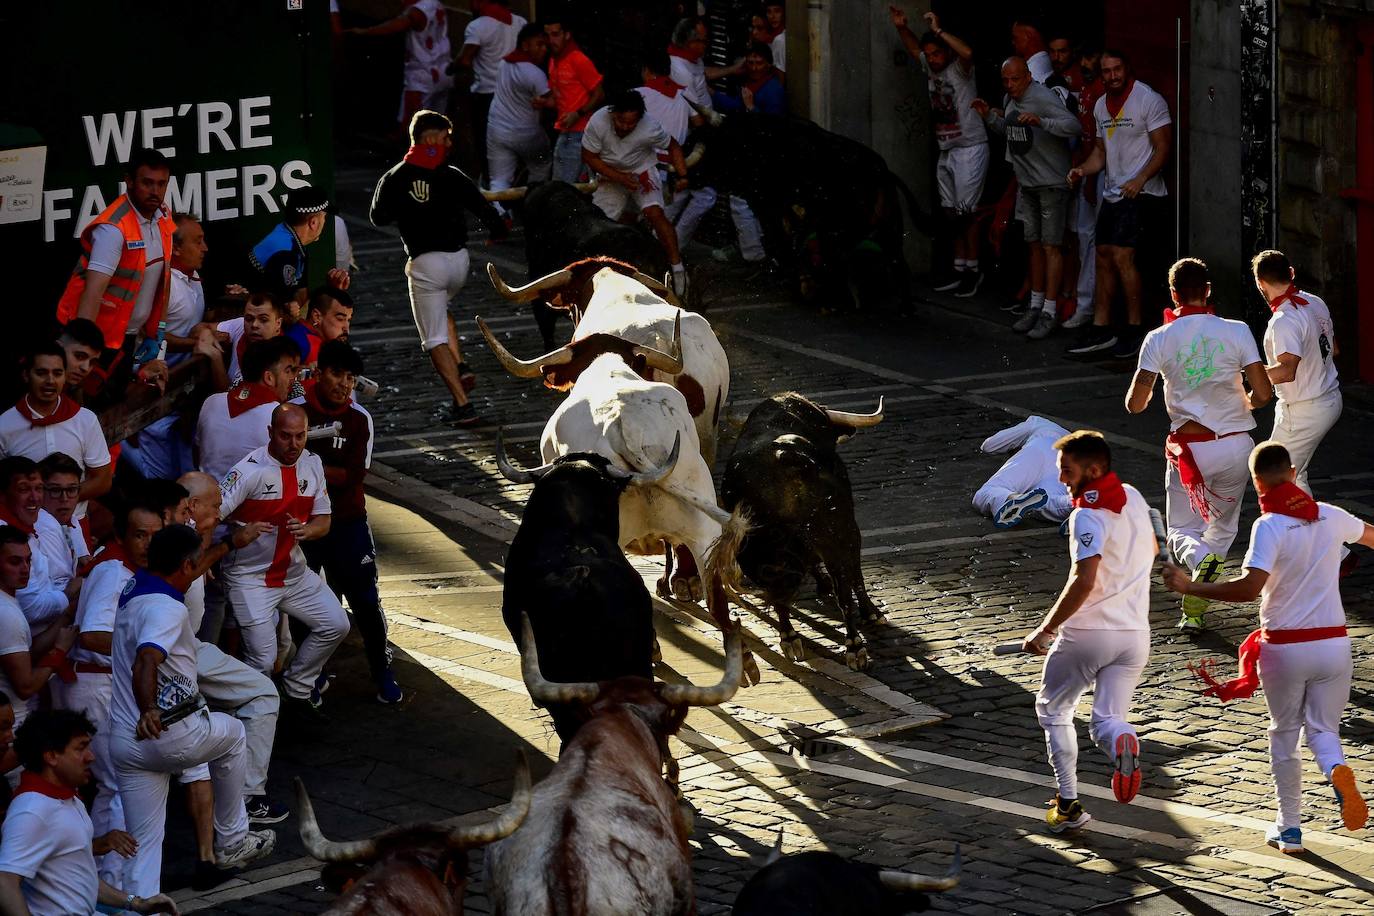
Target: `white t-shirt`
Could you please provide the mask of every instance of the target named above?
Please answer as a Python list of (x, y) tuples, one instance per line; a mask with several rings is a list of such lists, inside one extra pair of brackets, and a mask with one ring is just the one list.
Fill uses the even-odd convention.
[(693, 61), (685, 58), (670, 54), (670, 79), (685, 87), (684, 93), (691, 102), (707, 110), (714, 110), (706, 79), (704, 62), (700, 60)]
[(1147, 333), (1141, 348), (1138, 367), (1162, 376), (1165, 402), (1173, 430), (1191, 419), (1219, 435), (1247, 431), (1257, 426), (1247, 402), (1242, 380), (1242, 368), (1261, 361), (1253, 336), (1245, 323), (1209, 314), (1184, 315)]
[(156, 703), (159, 709), (169, 709), (197, 693), (197, 645), (181, 595), (161, 578), (141, 570), (127, 586), (116, 616), (112, 642), (112, 682), (111, 727), (133, 733), (140, 717), (139, 707), (133, 692), (132, 671), (140, 648), (153, 646), (166, 656), (158, 666), (156, 678)]
[[(693, 113), (684, 93), (680, 91), (671, 97), (651, 88), (641, 86), (635, 90), (644, 98), (646, 110), (646, 117), (658, 122), (663, 128), (667, 135), (681, 144), (685, 143), (689, 127), (689, 120)], [(661, 151), (666, 153), (666, 147)]]
[(1105, 509), (1075, 508), (1069, 518), (1070, 558), (1075, 563), (1094, 556), (1101, 556), (1093, 586), (1081, 607), (1062, 625), (1063, 629), (1149, 630), (1149, 592), (1151, 575), (1157, 552), (1147, 503), (1133, 486), (1124, 483), (1127, 499), (1120, 513)]
[(1285, 301), (1271, 317), (1263, 337), (1264, 353), (1269, 364), (1275, 364), (1280, 354), (1289, 353), (1300, 357), (1294, 381), (1274, 385), (1278, 399), (1290, 404), (1312, 399), (1329, 393), (1339, 387), (1337, 371), (1332, 355), (1334, 340), (1334, 327), (1328, 307), (1321, 298), (1301, 290), (1298, 295), (1308, 301), (1305, 307)]
[(502, 60), (500, 64), (493, 100), (488, 115), (487, 131), (492, 134), (522, 136), (541, 132), (539, 112), (532, 104), (532, 100), (549, 93), (547, 74), (539, 67), (528, 61), (512, 62)]
[[(0, 415), (0, 457), (21, 456), (29, 458), (36, 462), (55, 452), (63, 452), (76, 461), (87, 472), (110, 465), (110, 452), (98, 419), (94, 413), (83, 407), (70, 419), (44, 426), (35, 426), (15, 406)], [(76, 517), (84, 516), (84, 503), (78, 506)]]
[(513, 13), (510, 25), (488, 16), (480, 16), (472, 20), (465, 29), (463, 45), (477, 45), (479, 49), (473, 60), (474, 80), (470, 88), (473, 93), (491, 94), (496, 91), (500, 64), (505, 56), (516, 48), (518, 32), (528, 23), (524, 17)]
[(1048, 52), (1043, 50), (1032, 55), (1026, 60), (1026, 64), (1033, 80), (1039, 83), (1044, 83), (1053, 73), (1053, 64)]
[(451, 46), (448, 33), (447, 12), (441, 0), (418, 0), (409, 9), (417, 10), (425, 16), (426, 24), (420, 30), (411, 29), (406, 32), (404, 67), (404, 80), (406, 89), (424, 91), (452, 85), (451, 77), (446, 73), (451, 57)]
[[(203, 320), (206, 306), (204, 292), (198, 271), (188, 275), (173, 267), (171, 277), (171, 286), (164, 316), (167, 334), (187, 338), (193, 328)], [(190, 353), (168, 353), (166, 360), (169, 366), (178, 364), (188, 358)]]
[(78, 556), (75, 552), (73, 542), (67, 537), (66, 528), (45, 510), (40, 510), (35, 526), (39, 549), (43, 552), (49, 578), (55, 588), (64, 589), (74, 575)]
[[(91, 632), (114, 633), (115, 624), (119, 600), (124, 589), (134, 574), (123, 562), (111, 559), (96, 564), (89, 573), (79, 596), (75, 624), (81, 634)], [(71, 650), (71, 656), (78, 661), (109, 665), (111, 658), (81, 647), (79, 643)]]
[(974, 69), (971, 63), (966, 70), (960, 58), (953, 57), (943, 70), (934, 72), (923, 53), (919, 59), (927, 74), (933, 121), (938, 145), (941, 150), (987, 144), (987, 130), (984, 120), (969, 106), (977, 96), (977, 90)]
[(219, 392), (209, 396), (202, 405), (194, 436), (194, 445), (199, 456), (199, 469), (218, 480), (222, 479), (235, 464), (254, 449), (267, 443), (272, 412), (277, 406), (276, 402), (265, 403), (248, 409), (236, 417), (230, 415), (228, 407), (229, 392)]
[(99, 880), (92, 847), (93, 824), (80, 798), (57, 799), (32, 790), (15, 795), (5, 816), (0, 847), (0, 871), (21, 876), (20, 888), (29, 911), (34, 916), (81, 916), (95, 913), (99, 889)]
[(238, 579), (278, 587), (299, 577), (306, 569), (305, 557), (298, 543), (285, 527), (284, 520), (288, 515), (304, 522), (315, 516), (333, 514), (322, 463), (314, 453), (305, 450), (293, 466), (282, 465), (264, 446), (254, 450), (234, 466), (221, 482), (221, 511), (225, 519), (240, 524), (256, 521), (267, 521), (275, 524), (249, 546), (231, 552), (221, 564), (226, 580)]
[(787, 63), (786, 56), (786, 51), (785, 30), (774, 37), (770, 44), (773, 66), (780, 71), (785, 72)]
[[(152, 310), (165, 260), (159, 223), (161, 216), (166, 212), (165, 208), (150, 220), (134, 209), (133, 214), (139, 225), (144, 247), (146, 262), (137, 297), (126, 328), (126, 333), (137, 331), (146, 321)], [(123, 234), (118, 226), (106, 223), (95, 227), (91, 236), (92, 248), (87, 268), (113, 276), (125, 244)]]
[(1264, 570), (1270, 574), (1261, 592), (1260, 623), (1264, 629), (1299, 629), (1345, 625), (1346, 621), (1338, 584), (1343, 544), (1356, 543), (1364, 533), (1364, 522), (1343, 509), (1324, 502), (1318, 502), (1319, 516), (1314, 522), (1272, 513), (1264, 513), (1253, 523), (1250, 544), (1243, 564), (1244, 568)]
[(225, 333), (229, 336), (229, 353), (228, 376), (232, 382), (243, 377), (238, 355), (239, 345), (245, 333), (243, 316), (220, 321), (216, 326), (218, 331)]
[[(1108, 112), (1105, 93), (1094, 105), (1094, 118), (1097, 125), (1097, 136), (1103, 140), (1106, 154), (1106, 164), (1103, 196), (1105, 201), (1114, 202), (1121, 200), (1121, 186), (1143, 170), (1154, 153), (1148, 132), (1173, 123), (1167, 103), (1161, 95), (1142, 82), (1137, 81), (1114, 119)], [(1161, 197), (1168, 194), (1162, 168), (1143, 186), (1143, 193)]]
[(582, 137), (582, 148), (598, 156), (610, 166), (632, 174), (638, 174), (657, 167), (657, 150), (668, 147), (669, 136), (660, 123), (647, 115), (642, 116), (633, 130), (623, 138), (617, 135), (614, 129), (609, 105), (597, 110), (589, 119)]
[(198, 633), (205, 613), (205, 600), (206, 576), (202, 575), (189, 586), (184, 596), (184, 602), (188, 610), (188, 615), (193, 633)]
[[(66, 583), (59, 587), (54, 583), (49, 567), (48, 553), (38, 535), (38, 531), (45, 526), (44, 517), (53, 525), (59, 524), (44, 510), (40, 508), (38, 519), (35, 523), (35, 533), (28, 538), (31, 554), (31, 566), (28, 584), (17, 592), (15, 596), (24, 615), (32, 627), (43, 629), (67, 608), (68, 599), (64, 591)], [(7, 524), (4, 520), (0, 520), (0, 526)]]
[[(0, 591), (0, 655), (8, 655), (21, 652), (28, 653), (32, 647), (32, 638), (30, 626), (16, 599), (8, 593)], [(26, 699), (21, 699), (8, 680), (4, 670), (0, 667), (0, 688), (9, 696), (14, 712), (16, 730), (37, 702), (37, 696)]]

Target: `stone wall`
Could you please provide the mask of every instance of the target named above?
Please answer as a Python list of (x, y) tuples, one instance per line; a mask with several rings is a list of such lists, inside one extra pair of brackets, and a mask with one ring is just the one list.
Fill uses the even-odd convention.
[(1226, 315), (1239, 316), (1244, 313), (1245, 298), (1254, 288), (1243, 281), (1246, 259), (1241, 249), (1241, 136), (1240, 17), (1238, 0), (1194, 0), (1191, 12), (1190, 79), (1186, 99), (1190, 107), (1188, 156), (1184, 166), (1189, 175), (1189, 224), (1185, 251), (1208, 262), (1212, 278), (1214, 299)]

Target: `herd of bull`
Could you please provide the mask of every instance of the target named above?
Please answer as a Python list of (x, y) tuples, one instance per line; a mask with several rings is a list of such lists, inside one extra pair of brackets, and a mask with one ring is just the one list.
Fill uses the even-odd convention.
[[(690, 847), (691, 807), (682, 795), (669, 743), (693, 706), (718, 706), (761, 677), (728, 604), (754, 607), (741, 593), (746, 578), (776, 615), (782, 652), (791, 661), (804, 659), (802, 639), (790, 622), (790, 607), (808, 580), (835, 603), (845, 622), (845, 662), (857, 671), (870, 664), (860, 624), (885, 622), (866, 591), (860, 569), (860, 535), (839, 443), (883, 417), (827, 409), (794, 392), (768, 398), (751, 410), (724, 469), (719, 500), (713, 480), (718, 428), (730, 393), (727, 355), (704, 316), (684, 309), (662, 277), (657, 245), (606, 219), (572, 186), (554, 182), (529, 192), (525, 215), (532, 281), (512, 289), (489, 264), (490, 281), (508, 301), (530, 304), (548, 352), (527, 360), (510, 353), (478, 318), (486, 342), (509, 373), (566, 393), (541, 435), (542, 465), (524, 470), (509, 461), (498, 433), (496, 462), (504, 478), (533, 487), (506, 561), (503, 618), (521, 653), (523, 679), (533, 701), (548, 710), (563, 747), (551, 773), (534, 788), (522, 755), (508, 809), (489, 823), (462, 827), (428, 824), (400, 827), (365, 840), (334, 842), (323, 837), (303, 785), (297, 782), (302, 839), (310, 854), (326, 863), (325, 882), (341, 894), (331, 913), (462, 913), (469, 850), (485, 846), (485, 887), (495, 914), (594, 916), (695, 913)], [(820, 852), (781, 856), (781, 834), (774, 854), (739, 892), (735, 914), (886, 914), (925, 909), (925, 893), (955, 887), (960, 863), (940, 879), (881, 869)], [(658, 594), (684, 602), (703, 599), (725, 642), (724, 676), (712, 687), (655, 682), (652, 670), (659, 657), (650, 593), (625, 553), (666, 556)], [(554, 348), (555, 320), (563, 315), (574, 323), (571, 341)]]

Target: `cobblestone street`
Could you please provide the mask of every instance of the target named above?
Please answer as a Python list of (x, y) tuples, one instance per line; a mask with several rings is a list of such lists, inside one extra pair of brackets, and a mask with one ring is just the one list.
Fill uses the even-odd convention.
[[(694, 710), (677, 744), (685, 795), (698, 809), (693, 844), (699, 913), (723, 913), (782, 831), (786, 851), (822, 847), (886, 866), (941, 874), (961, 847), (964, 879), (934, 907), (964, 913), (1374, 913), (1374, 839), (1342, 830), (1331, 793), (1309, 762), (1304, 772), (1307, 853), (1287, 858), (1265, 846), (1263, 831), (1273, 816), (1263, 696), (1226, 705), (1201, 697), (1185, 663), (1210, 655), (1230, 674), (1237, 645), (1256, 624), (1256, 607), (1213, 605), (1208, 633), (1190, 638), (1177, 634), (1178, 601), (1156, 584), (1152, 596), (1152, 655), (1134, 704), (1144, 769), (1143, 793), (1128, 807), (1112, 799), (1109, 764), (1087, 740), (1086, 703), (1080, 718), (1082, 800), (1095, 819), (1078, 836), (1054, 837), (1044, 829), (1044, 804), (1055, 792), (1033, 706), (1040, 665), (1026, 657), (993, 657), (992, 646), (1026, 634), (1058, 594), (1069, 563), (1057, 526), (1035, 520), (1001, 533), (969, 506), (972, 493), (1004, 459), (978, 453), (984, 437), (1031, 414), (1108, 433), (1120, 475), (1162, 509), (1166, 417), (1159, 402), (1135, 418), (1121, 407), (1134, 364), (1084, 364), (1065, 359), (1063, 333), (1037, 344), (1012, 333), (993, 299), (957, 300), (933, 294), (908, 318), (894, 312), (821, 314), (759, 278), (700, 269), (696, 278), (709, 319), (730, 356), (732, 378), (718, 471), (747, 412), (764, 396), (795, 389), (833, 408), (868, 411), (883, 397), (887, 419), (843, 445), (864, 538), (864, 576), (890, 624), (869, 631), (873, 668), (863, 675), (844, 668), (841, 621), (809, 595), (795, 619), (807, 642), (808, 662), (786, 662), (769, 622), (744, 615), (765, 678), (723, 708)], [(418, 346), (408, 307), (399, 239), (366, 224), (366, 199), (378, 170), (345, 168), (338, 173), (339, 198), (359, 262), (353, 339), (383, 391), (366, 403), (377, 423), (370, 510), (400, 684), (412, 695), (399, 710), (375, 705), (356, 635), (336, 655), (327, 728), (281, 728), (271, 778), (274, 797), (289, 800), (292, 775), (304, 777), (323, 830), (333, 839), (354, 839), (394, 824), (459, 817), (482, 819), (507, 799), (515, 750), (527, 751), (537, 780), (551, 768), (558, 743), (545, 715), (531, 706), (500, 613), (505, 546), (516, 529), (529, 488), (501, 479), (493, 455), (498, 424), (514, 461), (536, 465), (539, 432), (562, 395), (505, 375), (475, 329), (479, 314), (518, 356), (543, 349), (529, 311), (500, 299), (486, 280), (485, 261), (523, 283), (523, 242), (473, 243), (473, 274), (454, 308), (466, 358), (480, 377), (474, 402), (490, 424), (463, 431), (444, 421), (448, 398)], [(331, 899), (300, 844), (295, 816), (278, 826), (278, 851), (267, 864), (208, 895), (178, 892), (183, 912), (319, 913)], [(1355, 655), (1355, 684), (1342, 735), (1349, 761), (1367, 793), (1374, 789), (1374, 565), (1368, 561), (1342, 585)], [(1318, 496), (1374, 519), (1370, 394), (1352, 386), (1341, 422), (1318, 452), (1311, 477)], [(702, 606), (656, 601), (663, 679), (717, 679), (722, 645)], [(169, 826), (167, 889), (189, 884), (189, 833), (180, 810)], [(479, 854), (471, 857), (468, 912), (486, 912)], [(1257, 508), (1251, 491), (1232, 565), (1241, 557)], [(662, 560), (637, 561), (652, 591)], [(1258, 434), (1268, 434), (1273, 412), (1263, 411)]]

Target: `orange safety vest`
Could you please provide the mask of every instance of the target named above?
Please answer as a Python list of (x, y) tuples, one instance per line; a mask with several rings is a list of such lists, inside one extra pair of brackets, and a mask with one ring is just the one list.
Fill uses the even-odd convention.
[[(138, 213), (127, 195), (122, 195), (83, 229), (80, 240), (82, 252), (57, 307), (57, 319), (64, 324), (77, 316), (79, 302), (85, 286), (85, 276), (92, 247), (91, 237), (96, 226), (109, 223), (119, 228), (125, 241), (116, 269), (102, 297), (95, 321), (103, 333), (107, 347), (117, 349), (123, 345), (131, 316), (146, 267), (146, 255)], [(152, 309), (143, 329), (147, 336), (154, 336), (167, 304), (170, 288), (170, 270), (174, 221), (164, 206), (157, 219), (162, 240), (164, 264)]]

